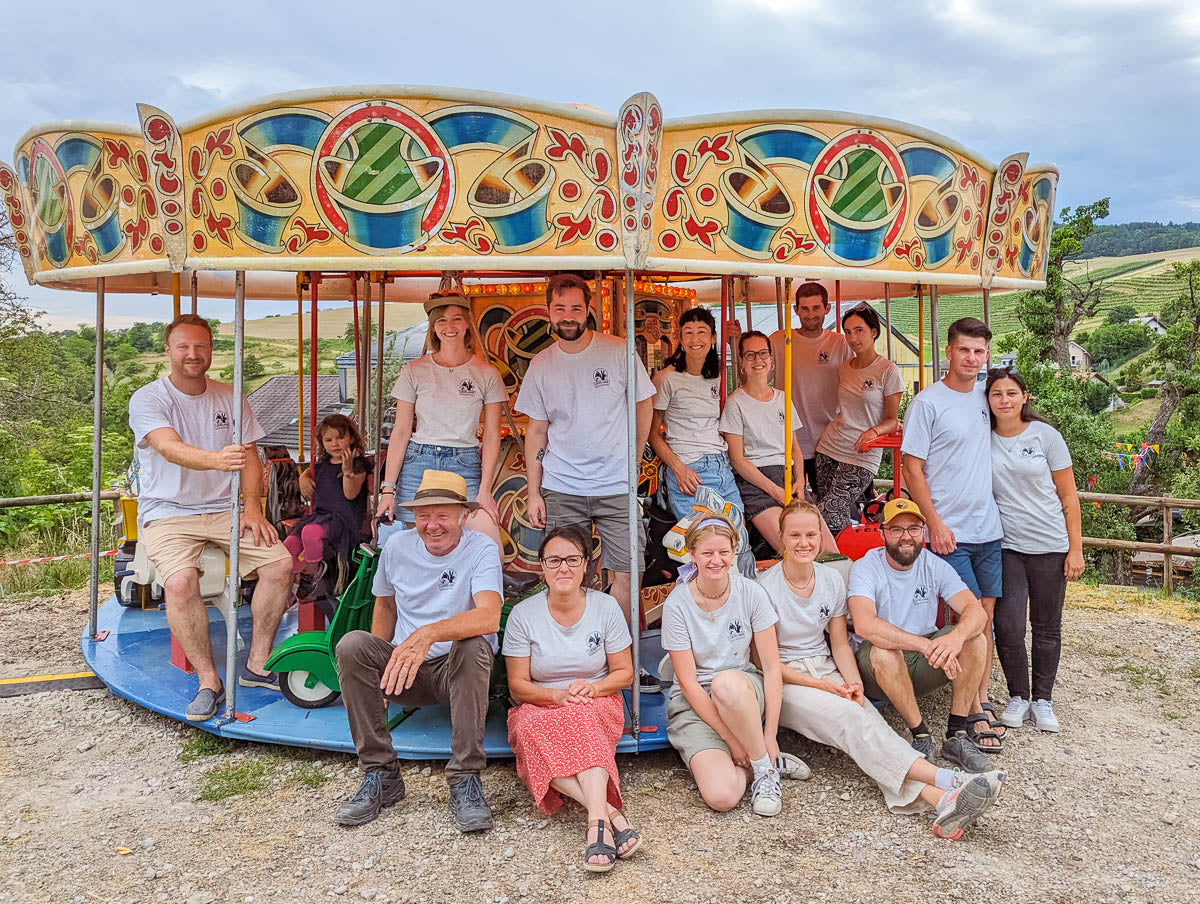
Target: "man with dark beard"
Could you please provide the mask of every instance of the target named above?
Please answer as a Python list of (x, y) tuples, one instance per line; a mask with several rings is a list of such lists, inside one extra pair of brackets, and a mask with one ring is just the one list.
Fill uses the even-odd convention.
[[(885, 505), (881, 530), (885, 547), (873, 549), (852, 565), (848, 587), (848, 605), (858, 646), (856, 656), (867, 697), (889, 700), (910, 729), (913, 747), (935, 763), (935, 748), (931, 732), (923, 718), (916, 699), (947, 683), (952, 683), (952, 700), (945, 738), (940, 751), (942, 758), (970, 772), (988, 771), (988, 758), (969, 736), (967, 720), (985, 666), (987, 649), (982, 633), (988, 619), (978, 599), (950, 565), (924, 548), (925, 517), (916, 503), (900, 497)], [(959, 615), (957, 623), (937, 630), (939, 599), (944, 599)]]
[(621, 339), (595, 332), (588, 327), (590, 291), (584, 279), (572, 274), (559, 274), (547, 281), (546, 294), (550, 329), (558, 341), (535, 356), (525, 375), (514, 407), (529, 417), (525, 448), (528, 485), (528, 514), (534, 528), (552, 529), (568, 524), (581, 524), (589, 535), (594, 525), (602, 540), (603, 567), (610, 572), (611, 591), (628, 619), (630, 614), (628, 503), (630, 488), (624, 451), (627, 445), (626, 391), (632, 390), (636, 403), (636, 454), (640, 456), (650, 430), (654, 389), (643, 364), (636, 359), (632, 387), (627, 372), (625, 343)]

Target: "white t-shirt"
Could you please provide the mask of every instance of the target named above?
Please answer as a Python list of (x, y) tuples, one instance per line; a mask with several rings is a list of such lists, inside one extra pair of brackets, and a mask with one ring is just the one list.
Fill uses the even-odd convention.
[(816, 447), (816, 451), (841, 462), (857, 466), (876, 474), (882, 459), (882, 449), (874, 449), (859, 453), (855, 451), (854, 444), (860, 434), (884, 420), (885, 397), (903, 392), (903, 382), (896, 364), (879, 354), (866, 368), (856, 369), (849, 360), (839, 367), (838, 399), (839, 409), (835, 417), (825, 429)]
[[(383, 547), (371, 591), (377, 596), (395, 596), (397, 619), (392, 643), (398, 645), (420, 627), (461, 614), (474, 607), (474, 594), (484, 591), (494, 591), (503, 598), (500, 552), (495, 542), (484, 534), (464, 528), (459, 544), (445, 556), (438, 557), (429, 553), (416, 530), (405, 530), (394, 534)], [(433, 643), (427, 655), (426, 660), (450, 653), (451, 641)], [(494, 652), (498, 647), (495, 633), (486, 637)]]
[(1061, 553), (1070, 550), (1065, 516), (1051, 472), (1072, 467), (1069, 451), (1060, 433), (1046, 422), (1030, 421), (1019, 436), (1004, 438), (993, 432), (991, 436), (992, 464), (992, 488), (1003, 529), (1002, 547), (1026, 554)]
[(910, 569), (903, 571), (895, 568), (887, 561), (884, 547), (876, 547), (851, 565), (848, 589), (848, 597), (862, 596), (875, 602), (878, 617), (900, 629), (919, 636), (927, 636), (935, 632), (939, 598), (948, 600), (967, 587), (949, 563), (923, 548)]
[(631, 635), (619, 605), (613, 597), (595, 590), (586, 590), (584, 613), (574, 625), (564, 626), (554, 619), (549, 610), (547, 594), (543, 591), (517, 604), (510, 613), (504, 632), (503, 649), (504, 656), (529, 657), (531, 681), (547, 687), (566, 689), (576, 680), (598, 681), (608, 676), (607, 655), (627, 649), (632, 645)]
[(461, 448), (478, 448), (477, 432), (484, 404), (506, 401), (507, 397), (500, 374), (494, 366), (476, 358), (452, 368), (435, 363), (432, 353), (415, 359), (402, 367), (391, 394), (396, 399), (414, 404), (417, 425), (410, 440), (416, 443)]
[[(854, 356), (841, 333), (825, 330), (819, 338), (812, 339), (802, 336), (796, 328), (792, 330), (792, 398), (802, 418), (803, 427), (796, 433), (804, 458), (813, 458), (818, 440), (825, 428), (834, 418), (838, 405), (837, 394), (839, 367), (843, 363)], [(773, 332), (770, 339), (775, 365), (774, 386), (784, 389), (784, 330)]]
[[(725, 407), (721, 414), (720, 429), (722, 433), (742, 436), (744, 457), (752, 464), (759, 467), (784, 465), (786, 440), (785, 431), (785, 393), (780, 389), (773, 389), (770, 401), (759, 401), (748, 394), (743, 386), (727, 397)], [(792, 422), (793, 432), (798, 434), (802, 426), (801, 419), (793, 404), (792, 409)]]
[[(230, 385), (208, 379), (204, 393), (194, 396), (182, 392), (171, 383), (168, 376), (144, 385), (132, 394), (129, 403), (130, 426), (134, 434), (140, 466), (140, 493), (138, 499), (138, 519), (141, 524), (168, 517), (229, 511), (232, 491), (232, 473), (215, 470), (195, 470), (171, 463), (157, 452), (145, 438), (150, 432), (163, 427), (172, 427), (185, 443), (206, 450), (219, 450), (232, 443), (233, 390)], [(248, 403), (243, 398), (241, 441), (245, 443), (255, 442), (265, 434)]]
[(913, 455), (925, 461), (924, 472), (936, 513), (961, 543), (984, 543), (1000, 539), (1003, 530), (992, 494), (991, 434), (989, 409), (983, 387), (978, 385), (966, 393), (955, 391), (940, 381), (917, 394), (909, 405), (905, 416), (902, 455)]
[(784, 576), (782, 561), (762, 574), (758, 578), (778, 616), (777, 632), (781, 662), (788, 663), (809, 657), (830, 655), (830, 647), (825, 635), (826, 628), (830, 619), (847, 615), (847, 595), (845, 582), (834, 568), (825, 564), (815, 563), (815, 578), (813, 591), (809, 597), (802, 598), (794, 592)]
[[(542, 462), (542, 488), (579, 496), (604, 496), (628, 493), (629, 489), (624, 449), (628, 446), (626, 407), (626, 352), (624, 340), (594, 332), (588, 345), (581, 353), (566, 353), (557, 342), (534, 357), (523, 380), (514, 408), (532, 418), (549, 422), (546, 452)], [(635, 360), (634, 399), (639, 402), (653, 396), (656, 392), (640, 359)]]
[(684, 463), (695, 461), (705, 455), (727, 452), (727, 446), (718, 429), (721, 412), (719, 378), (706, 379), (698, 375), (672, 370), (665, 373), (659, 383), (653, 409), (662, 411), (667, 443)]
[[(754, 634), (776, 624), (778, 618), (763, 588), (753, 580), (731, 572), (731, 589), (729, 597), (720, 608), (712, 612), (703, 612), (696, 604), (689, 584), (678, 585), (663, 604), (661, 639), (663, 649), (667, 651), (691, 650), (696, 663), (697, 680), (702, 684), (708, 684), (717, 672), (729, 669), (748, 671), (754, 670), (749, 651)], [(678, 696), (681, 691), (676, 681), (671, 696)]]

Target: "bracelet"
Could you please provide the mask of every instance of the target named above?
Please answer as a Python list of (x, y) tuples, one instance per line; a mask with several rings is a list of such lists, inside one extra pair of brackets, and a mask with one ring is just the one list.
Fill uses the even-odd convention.
[(390, 489), (386, 489), (381, 489), (380, 494), (382, 495), (386, 494), (395, 495), (395, 488)]
[(389, 488), (394, 490), (397, 487), (394, 481), (386, 481), (381, 482), (381, 489), (387, 489)]

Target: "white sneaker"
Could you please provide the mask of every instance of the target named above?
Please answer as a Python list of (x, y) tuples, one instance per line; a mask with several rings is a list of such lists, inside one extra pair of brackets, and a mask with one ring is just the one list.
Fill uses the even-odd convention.
[(1030, 702), (1019, 696), (1012, 696), (999, 719), (1000, 723), (1011, 728), (1020, 728), (1026, 720), (1030, 718), (1031, 708)]
[(752, 809), (758, 815), (764, 817), (771, 817), (779, 814), (781, 810), (782, 796), (779, 773), (773, 768), (760, 773), (753, 781), (751, 792)]
[(803, 760), (793, 754), (782, 751), (775, 761), (774, 765), (781, 778), (795, 780), (807, 780), (811, 778), (812, 774), (811, 770)]
[(641, 693), (650, 694), (658, 694), (662, 693), (662, 686), (658, 678), (656, 678), (643, 667), (639, 671), (639, 685)]
[(959, 840), (967, 829), (971, 827), (999, 796), (1002, 780), (993, 781), (989, 773), (972, 775), (967, 782), (958, 785), (946, 793), (936, 807), (933, 831), (937, 837), (952, 840)]
[(1032, 704), (1032, 720), (1035, 727), (1042, 731), (1058, 733), (1060, 729), (1059, 722), (1054, 713), (1051, 700), (1039, 699)]

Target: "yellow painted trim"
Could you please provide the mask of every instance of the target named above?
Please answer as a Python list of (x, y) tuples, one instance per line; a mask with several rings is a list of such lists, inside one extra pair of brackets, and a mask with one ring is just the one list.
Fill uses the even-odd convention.
[(91, 671), (84, 671), (86, 672), (52, 675), (40, 675), (25, 677), (0, 679), (0, 685), (8, 685), (72, 679), (88, 677), (95, 677), (95, 673)]

